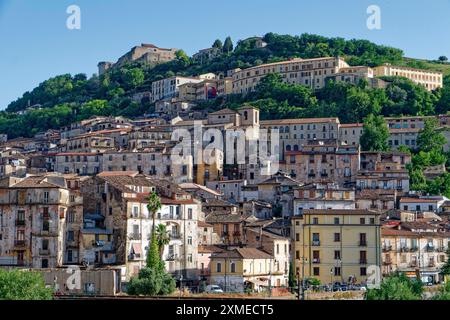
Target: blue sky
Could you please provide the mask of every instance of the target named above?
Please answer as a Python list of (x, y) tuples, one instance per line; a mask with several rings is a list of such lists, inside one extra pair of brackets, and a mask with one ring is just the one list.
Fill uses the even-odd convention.
[[(103, 60), (115, 60), (133, 46), (142, 43), (153, 43), (162, 47), (174, 47), (183, 49), (190, 55), (200, 49), (210, 46), (216, 38), (223, 39), (230, 34), (234, 42), (249, 36), (262, 35), (270, 31), (285, 34), (300, 34), (304, 32), (348, 38), (361, 38), (403, 49), (407, 56), (434, 59), (441, 55), (450, 56), (449, 28), (450, 0), (444, 0), (313, 0), (229, 0), (225, 1), (195, 0), (172, 0), (168, 1), (154, 0), (0, 0), (0, 109), (51, 76), (66, 73), (85, 73), (89, 76), (96, 72), (97, 62)], [(366, 27), (367, 7), (372, 4), (381, 7), (382, 30), (370, 30)], [(81, 30), (66, 29), (67, 7), (72, 4), (78, 5), (81, 9)]]

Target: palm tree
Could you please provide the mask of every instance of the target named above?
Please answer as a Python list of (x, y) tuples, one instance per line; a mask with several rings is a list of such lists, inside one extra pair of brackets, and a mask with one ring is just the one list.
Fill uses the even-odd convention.
[(161, 201), (159, 197), (156, 192), (152, 192), (147, 199), (148, 203), (147, 208), (149, 212), (152, 216), (152, 231), (151, 235), (153, 238), (155, 231), (155, 224), (156, 212), (161, 209), (162, 205), (161, 206)]
[(156, 228), (155, 235), (156, 233), (156, 239), (158, 246), (160, 257), (162, 260), (162, 257), (165, 245), (169, 244), (170, 240), (170, 238), (168, 232), (166, 228), (166, 225), (162, 224), (159, 224)]

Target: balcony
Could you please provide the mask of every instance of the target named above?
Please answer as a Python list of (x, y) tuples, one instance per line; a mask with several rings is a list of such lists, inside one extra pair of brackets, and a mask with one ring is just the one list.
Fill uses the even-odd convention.
[(176, 240), (181, 239), (181, 234), (179, 233), (169, 233), (169, 236), (170, 240)]
[(310, 178), (315, 178), (316, 175), (313, 173), (309, 173), (308, 176)]
[(141, 255), (139, 254), (130, 254), (129, 256), (129, 260), (141, 260)]
[(15, 240), (14, 243), (15, 247), (25, 247), (26, 245), (26, 241), (24, 240)]
[(409, 252), (410, 250), (411, 249), (405, 246), (401, 247), (400, 246), (399, 252)]
[(320, 246), (320, 240), (312, 240), (312, 246)]
[(392, 245), (387, 245), (389, 246), (383, 246), (382, 250), (384, 251), (382, 252), (388, 252), (392, 250)]
[(233, 236), (237, 237), (241, 236), (241, 235), (240, 231), (234, 231), (233, 234)]
[(142, 238), (142, 237), (141, 233), (133, 233), (129, 234), (129, 239), (132, 240), (141, 240)]
[(320, 262), (320, 258), (313, 258), (313, 259), (312, 263), (315, 264), (319, 264)]
[(176, 254), (168, 254), (165, 258), (166, 261), (173, 261), (178, 260), (178, 255)]
[(225, 231), (221, 233), (223, 234), (220, 236), (224, 237), (228, 237), (229, 235), (229, 233)]
[(409, 264), (410, 267), (417, 267), (418, 265), (417, 261), (411, 261)]
[(360, 247), (367, 247), (367, 241), (363, 240), (365, 241), (359, 241), (359, 243), (358, 243)]
[(180, 218), (180, 216), (176, 214), (163, 214), (158, 217), (158, 219), (163, 220), (179, 220)]
[(416, 246), (414, 246), (410, 248), (410, 252), (417, 252), (418, 251), (418, 247)]
[(391, 265), (392, 264), (392, 260), (391, 259), (387, 259), (383, 261), (383, 265)]
[(433, 246), (427, 245), (425, 249), (427, 252), (431, 252), (435, 251), (435, 247)]
[(75, 248), (79, 247), (79, 245), (78, 241), (72, 240), (67, 240), (66, 243), (66, 247), (69, 248)]
[(446, 251), (445, 247), (441, 246), (435, 249), (437, 250), (435, 251), (440, 252), (445, 252)]
[(429, 261), (428, 266), (429, 267), (435, 267), (436, 266), (436, 262), (434, 261)]
[(326, 173), (321, 173), (321, 175), (320, 173), (321, 177), (328, 177), (328, 174)]
[(25, 226), (25, 220), (19, 220), (19, 219), (15, 221), (15, 225), (18, 226)]
[(47, 249), (39, 249), (39, 255), (41, 255), (46, 256), (50, 254), (49, 250)]

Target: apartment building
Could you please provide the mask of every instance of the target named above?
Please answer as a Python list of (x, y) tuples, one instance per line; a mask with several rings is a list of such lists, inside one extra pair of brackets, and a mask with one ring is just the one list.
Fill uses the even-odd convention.
[(356, 182), (356, 176), (360, 166), (360, 156), (359, 145), (343, 145), (333, 138), (326, 140), (311, 140), (298, 151), (285, 151), (285, 162), (280, 164), (281, 168), (295, 178), (304, 183), (322, 182), (326, 181), (338, 183), (340, 185), (345, 186)]
[(450, 233), (442, 230), (436, 226), (427, 222), (418, 220), (410, 222), (399, 222), (392, 224), (387, 224), (381, 228), (382, 256), (382, 271), (383, 275), (398, 271), (405, 273), (409, 277), (414, 278), (418, 277), (425, 283), (437, 284), (444, 280), (442, 275), (440, 275), (440, 270), (447, 260), (446, 253), (450, 239)]
[(171, 141), (172, 128), (167, 125), (152, 125), (147, 127), (136, 128), (128, 134), (128, 149), (132, 150), (136, 149), (137, 150), (144, 149), (148, 147), (154, 147), (166, 144), (167, 142)]
[(384, 212), (395, 209), (397, 206), (397, 199), (398, 193), (397, 189), (362, 189), (357, 191), (355, 198), (356, 202), (356, 208), (359, 209), (375, 210), (376, 211)]
[(268, 287), (276, 287), (278, 284), (287, 286), (286, 279), (287, 274), (282, 271), (274, 271), (273, 266), (273, 256), (261, 250), (254, 248), (236, 248), (236, 249), (213, 253), (211, 256), (211, 273), (210, 280), (212, 284), (219, 285), (226, 292), (243, 292), (247, 288), (258, 292), (263, 290)]
[(307, 209), (292, 218), (291, 236), (293, 240), (294, 266), (299, 279), (312, 278), (318, 279), (323, 283), (331, 283), (338, 282), (366, 284), (368, 279), (368, 267), (373, 266), (381, 267), (381, 253), (380, 214), (376, 212), (367, 210), (337, 210), (333, 209), (319, 210)]
[(165, 245), (161, 255), (166, 266), (166, 270), (174, 275), (177, 279), (182, 275), (186, 283), (197, 281), (197, 250), (198, 246), (197, 231), (197, 221), (202, 219), (201, 206), (190, 194), (185, 192), (169, 181), (153, 179), (135, 172), (103, 172), (83, 185), (84, 203), (85, 211), (99, 213), (104, 217), (104, 229), (112, 231), (112, 245), (116, 263), (125, 266), (124, 281), (128, 281), (132, 276), (136, 276), (140, 269), (144, 267), (152, 228), (152, 217), (147, 208), (147, 198), (150, 192), (157, 192), (161, 199), (162, 207), (156, 214), (156, 227), (160, 224), (165, 225), (170, 237), (170, 243)]
[(246, 94), (255, 90), (256, 86), (263, 77), (270, 73), (275, 73), (280, 74), (285, 83), (301, 84), (316, 89), (322, 88), (325, 84), (326, 78), (329, 76), (339, 72), (340, 68), (349, 67), (347, 63), (340, 57), (322, 57), (320, 58), (306, 59), (296, 58), (291, 60), (265, 64), (241, 70), (240, 69), (233, 71), (233, 93), (240, 94)]
[(407, 67), (398, 66), (394, 66), (389, 64), (385, 64), (373, 68), (373, 72), (375, 76), (398, 76), (407, 78), (417, 84), (424, 86), (427, 90), (431, 91), (443, 87), (443, 74), (440, 72), (426, 70)]
[(409, 192), (409, 173), (406, 167), (411, 161), (411, 155), (406, 153), (398, 152), (392, 151), (394, 152), (361, 152), (361, 170), (359, 170), (356, 180), (356, 185), (358, 190), (369, 189), (373, 189), (396, 190), (400, 193), (405, 193)]
[(62, 148), (61, 152), (79, 152), (98, 153), (103, 152), (107, 150), (115, 148), (115, 141), (113, 137), (103, 136), (102, 134), (94, 133), (83, 135), (77, 136), (67, 139), (66, 143)]
[(442, 207), (445, 202), (449, 200), (446, 196), (406, 196), (400, 199), (399, 203), (400, 209), (408, 211), (425, 212), (435, 212), (437, 213), (442, 211), (441, 207)]
[(193, 179), (193, 168), (192, 159), (186, 157), (185, 161), (180, 164), (174, 163), (171, 159), (170, 148), (168, 152), (165, 148), (158, 147), (154, 148), (149, 148), (138, 151), (110, 151), (103, 154), (103, 166), (102, 171), (136, 171), (156, 178), (169, 179), (175, 183), (180, 183), (191, 182)]
[(299, 187), (294, 190), (294, 201), (293, 205), (295, 214), (301, 214), (304, 209), (315, 209), (320, 210), (333, 209), (348, 210), (355, 209), (355, 193), (354, 189), (341, 187), (335, 183), (310, 183)]
[(269, 138), (272, 130), (278, 130), (279, 134), (279, 156), (281, 160), (285, 160), (285, 151), (297, 151), (301, 150), (303, 145), (307, 144), (309, 140), (339, 139), (339, 125), (340, 123), (338, 118), (307, 118), (305, 119), (290, 119), (268, 120), (264, 120), (260, 122), (260, 128), (269, 130)]
[(0, 221), (1, 225), (0, 258), (0, 265), (36, 268), (53, 268), (61, 266), (64, 262), (65, 242), (65, 225), (70, 204), (70, 192), (63, 176), (56, 175), (43, 175), (39, 176), (32, 176), (22, 179), (7, 179), (2, 181), (0, 196)]
[(55, 155), (54, 171), (60, 173), (66, 174), (73, 173), (81, 175), (93, 175), (97, 174), (102, 171), (103, 163), (103, 153), (81, 152), (62, 152)]
[(360, 143), (360, 138), (362, 134), (363, 130), (363, 124), (361, 123), (352, 123), (350, 124), (340, 124), (339, 127), (339, 139), (340, 143), (350, 145), (359, 145)]
[(155, 101), (170, 99), (179, 97), (179, 89), (181, 85), (188, 83), (198, 83), (203, 81), (205, 79), (198, 77), (199, 78), (190, 77), (174, 76), (172, 77), (163, 79), (152, 82), (152, 102), (157, 102)]

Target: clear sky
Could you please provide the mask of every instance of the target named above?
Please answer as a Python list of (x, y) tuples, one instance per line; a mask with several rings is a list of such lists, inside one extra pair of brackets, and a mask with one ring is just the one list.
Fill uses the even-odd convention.
[[(442, 54), (450, 57), (450, 0), (244, 0), (126, 0), (0, 0), (0, 109), (51, 76), (66, 73), (85, 73), (89, 76), (97, 71), (97, 61), (114, 61), (133, 46), (143, 43), (153, 43), (159, 46), (180, 48), (191, 54), (202, 48), (209, 47), (216, 38), (223, 39), (230, 34), (235, 43), (240, 39), (269, 32), (294, 35), (306, 32), (329, 36), (367, 39), (375, 42), (400, 48), (410, 57), (435, 59)], [(81, 8), (81, 30), (70, 30), (66, 27), (67, 7), (74, 4)], [(368, 5), (379, 5), (381, 12), (381, 30), (369, 30), (366, 25)]]

